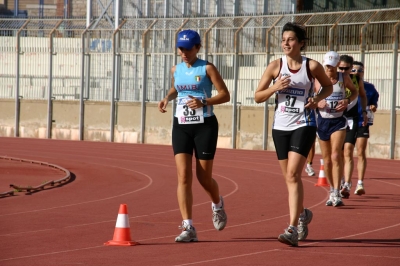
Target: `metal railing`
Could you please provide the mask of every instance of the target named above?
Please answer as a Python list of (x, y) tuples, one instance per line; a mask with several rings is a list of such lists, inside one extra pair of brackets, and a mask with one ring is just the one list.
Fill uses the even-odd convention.
[[(400, 8), (337, 12), (254, 16), (138, 19), (126, 18), (113, 26), (107, 18), (98, 19), (87, 26), (87, 21), (82, 19), (0, 19), (0, 98), (15, 98), (17, 114), (20, 99), (43, 99), (49, 102), (48, 113), (49, 127), (51, 127), (51, 101), (56, 100), (79, 100), (83, 106), (83, 100), (100, 101), (109, 101), (113, 106), (116, 101), (142, 102), (143, 117), (145, 102), (158, 102), (170, 88), (169, 68), (180, 61), (175, 46), (176, 34), (182, 29), (193, 29), (198, 31), (202, 37), (203, 48), (198, 57), (211, 61), (218, 68), (232, 95), (231, 102), (225, 105), (233, 105), (233, 121), (236, 121), (236, 104), (243, 106), (257, 105), (253, 102), (254, 91), (263, 72), (269, 62), (282, 56), (280, 45), (281, 31), (284, 24), (290, 21), (305, 24), (309, 38), (305, 55), (321, 62), (325, 52), (332, 50), (351, 55), (357, 60), (365, 63), (366, 67), (365, 78), (375, 84), (380, 95), (379, 105), (381, 110), (391, 110), (393, 122), (396, 109), (400, 102), (397, 90), (400, 84), (398, 63), (400, 12)], [(81, 124), (83, 117), (83, 108), (81, 109)], [(114, 114), (111, 107), (111, 122)]]

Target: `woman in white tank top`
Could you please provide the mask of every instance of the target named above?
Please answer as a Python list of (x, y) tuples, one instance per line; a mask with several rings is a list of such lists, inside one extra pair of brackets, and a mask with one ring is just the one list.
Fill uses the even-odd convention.
[[(350, 76), (344, 73), (338, 73), (337, 68), (340, 58), (336, 52), (330, 51), (324, 55), (324, 63), (325, 71), (330, 80), (333, 85), (333, 93), (318, 103), (317, 116), (317, 133), (324, 164), (324, 172), (331, 188), (329, 197), (326, 203), (327, 206), (340, 206), (344, 205), (341, 199), (340, 190), (340, 180), (343, 169), (343, 159), (341, 155), (346, 134), (347, 120), (343, 113), (346, 110), (349, 103), (358, 97), (358, 93), (350, 78)], [(345, 88), (347, 87), (351, 92), (351, 96), (346, 98)], [(320, 89), (321, 85), (316, 81), (315, 86), (316, 93)]]
[[(289, 204), (290, 216), (289, 227), (277, 237), (279, 241), (288, 245), (297, 246), (299, 240), (306, 239), (308, 232), (308, 225), (312, 219), (312, 212), (303, 206), (304, 193), (301, 176), (306, 160), (307, 155), (315, 139), (316, 128), (314, 110), (318, 102), (331, 94), (332, 90), (332, 85), (325, 73), (321, 64), (314, 60), (302, 56), (301, 51), (305, 48), (306, 32), (303, 26), (290, 22), (285, 24), (282, 30), (282, 39), (281, 46), (285, 55), (280, 59), (272, 61), (267, 67), (260, 81), (255, 94), (255, 102), (260, 103), (267, 101), (271, 96), (276, 95), (276, 106), (273, 133), (275, 148), (289, 194)], [(324, 87), (317, 95), (313, 97), (313, 86), (314, 78)], [(273, 86), (269, 86), (274, 81)]]

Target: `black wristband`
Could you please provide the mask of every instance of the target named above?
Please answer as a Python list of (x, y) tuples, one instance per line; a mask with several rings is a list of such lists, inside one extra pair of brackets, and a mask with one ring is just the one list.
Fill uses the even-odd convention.
[(366, 110), (362, 110), (362, 114), (363, 113), (369, 114), (368, 113)]

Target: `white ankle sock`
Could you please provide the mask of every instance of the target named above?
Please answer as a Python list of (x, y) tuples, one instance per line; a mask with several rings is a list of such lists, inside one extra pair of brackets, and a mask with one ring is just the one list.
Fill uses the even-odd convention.
[(213, 210), (214, 209), (220, 209), (222, 206), (222, 201), (220, 200), (218, 204), (216, 204), (212, 203)]
[(363, 184), (363, 181), (362, 180), (358, 180), (358, 184), (361, 185)]
[(187, 225), (193, 226), (193, 222), (192, 219), (186, 219), (182, 221)]

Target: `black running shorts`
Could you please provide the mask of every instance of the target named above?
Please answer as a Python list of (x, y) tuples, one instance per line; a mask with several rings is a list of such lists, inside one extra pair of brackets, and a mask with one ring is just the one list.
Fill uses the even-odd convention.
[(370, 134), (369, 131), (369, 127), (368, 125), (366, 126), (362, 126), (358, 128), (357, 137), (358, 138), (369, 138)]
[(287, 131), (272, 129), (272, 135), (278, 159), (279, 160), (283, 160), (288, 159), (288, 155), (289, 151), (295, 152), (307, 157), (310, 150), (315, 141), (316, 137), (316, 132), (317, 128), (310, 126), (305, 126), (291, 131)]
[(172, 133), (172, 143), (174, 154), (184, 153), (192, 155), (194, 150), (195, 154), (195, 158), (202, 160), (213, 160), (215, 155), (218, 137), (218, 121), (215, 115), (213, 116), (204, 118), (204, 123), (194, 124), (179, 124), (177, 119), (175, 116), (174, 119)]

